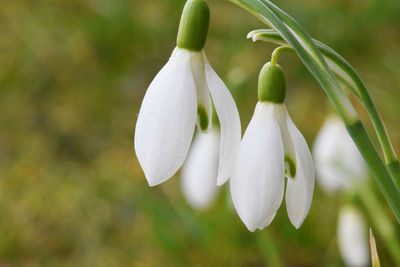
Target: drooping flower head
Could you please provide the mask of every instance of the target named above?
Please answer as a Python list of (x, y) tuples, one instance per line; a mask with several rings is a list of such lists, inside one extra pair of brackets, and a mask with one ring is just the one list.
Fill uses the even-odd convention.
[(181, 172), (181, 182), (183, 194), (188, 202), (193, 208), (200, 209), (205, 209), (211, 204), (215, 197), (217, 192), (217, 184), (216, 186), (218, 171), (219, 143), (219, 131), (214, 128), (204, 133), (200, 131), (196, 134), (188, 155)]
[(177, 40), (177, 45), (167, 63), (159, 72), (151, 83), (146, 93), (141, 106), (135, 130), (135, 149), (137, 157), (150, 186), (160, 184), (174, 175), (179, 169), (186, 159), (193, 136), (196, 124), (201, 131), (206, 131), (211, 127), (212, 107), (213, 101), (221, 126), (218, 177), (217, 182), (220, 186), (228, 180), (236, 153), (239, 145), (241, 132), (239, 115), (234, 101), (228, 89), (209, 64), (203, 49), (206, 41), (210, 14), (208, 6), (204, 0), (188, 0), (185, 5), (180, 22)]
[(247, 128), (240, 145), (235, 165), (230, 182), (231, 194), (234, 205), (240, 217), (250, 231), (264, 228), (271, 223), (283, 199), (285, 182), (287, 176), (286, 203), (287, 211), (291, 222), (297, 229), (302, 224), (309, 210), (312, 199), (314, 184), (314, 170), (311, 155), (306, 142), (290, 118), (283, 103), (285, 96), (285, 81), (283, 72), (279, 65), (267, 63), (260, 72), (258, 87), (258, 102), (255, 109), (254, 114)]
[(331, 115), (327, 118), (315, 140), (313, 148), (314, 161), (318, 180), (326, 192), (334, 192), (343, 189), (349, 189), (353, 184), (367, 176), (367, 166), (359, 151), (347, 131), (343, 122), (336, 116)]

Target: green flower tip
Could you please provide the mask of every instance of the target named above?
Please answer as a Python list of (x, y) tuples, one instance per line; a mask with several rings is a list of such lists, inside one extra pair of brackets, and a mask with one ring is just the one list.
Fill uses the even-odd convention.
[(296, 165), (294, 161), (291, 157), (286, 155), (284, 158), (285, 163), (286, 163), (289, 170), (289, 173), (290, 177), (295, 178), (296, 174)]
[(209, 122), (209, 117), (208, 117), (206, 109), (202, 106), (200, 105), (198, 105), (197, 113), (198, 115), (199, 125), (202, 131), (203, 131), (207, 130)]
[(209, 8), (207, 4), (204, 0), (188, 0), (185, 5), (182, 14), (179, 27), (177, 39), (177, 47), (187, 49), (193, 51), (201, 51), (205, 44), (207, 36), (208, 28), (209, 24), (210, 14)]
[(282, 70), (280, 66), (276, 64), (272, 64), (269, 62), (262, 67), (259, 77), (258, 84), (258, 99), (262, 102), (283, 103), (285, 97), (286, 87), (285, 78)]

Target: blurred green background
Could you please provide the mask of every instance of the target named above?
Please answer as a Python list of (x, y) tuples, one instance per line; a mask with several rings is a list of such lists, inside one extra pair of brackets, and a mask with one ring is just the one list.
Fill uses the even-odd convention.
[[(151, 80), (167, 60), (174, 47), (183, 0), (1, 0), (0, 5), (0, 266), (280, 266), (343, 266), (338, 250), (336, 233), (337, 213), (342, 199), (337, 195), (326, 195), (317, 184), (310, 212), (300, 231), (291, 226), (283, 204), (272, 225), (263, 231), (250, 234), (231, 206), (226, 186), (222, 187), (217, 200), (209, 210), (200, 212), (191, 209), (183, 199), (178, 176), (153, 189), (148, 186), (135, 155), (133, 146), (134, 126), (144, 93)], [(366, 82), (387, 126), (396, 148), (400, 148), (400, 0), (276, 0), (277, 4), (299, 20), (312, 36), (330, 45), (352, 63)], [(234, 94), (241, 116), (243, 132), (249, 121), (257, 99), (256, 88), (258, 71), (269, 58), (274, 46), (263, 43), (253, 43), (245, 38), (249, 30), (265, 27), (248, 13), (227, 1), (209, 0), (211, 21), (206, 50), (210, 62)], [(293, 53), (280, 56), (280, 62), (286, 73), (288, 88), (286, 103), (290, 113), (310, 145), (331, 108), (324, 93)], [(378, 234), (375, 235), (383, 266), (393, 266), (393, 262)], [(384, 203), (380, 192), (375, 190), (393, 224), (394, 218)], [(366, 113), (357, 105), (363, 119)]]

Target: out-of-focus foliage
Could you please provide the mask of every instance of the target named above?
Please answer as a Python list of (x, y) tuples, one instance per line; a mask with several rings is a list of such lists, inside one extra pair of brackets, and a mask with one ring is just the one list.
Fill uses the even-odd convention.
[[(219, 197), (210, 210), (202, 212), (192, 211), (183, 199), (177, 176), (160, 186), (149, 189), (134, 153), (133, 144), (134, 123), (147, 86), (168, 58), (174, 46), (183, 0), (36, 0), (1, 0), (0, 8), (0, 266), (188, 266), (197, 264), (207, 266), (277, 266), (281, 263), (286, 266), (342, 266), (337, 247), (336, 230), (337, 210), (341, 200), (337, 196), (325, 196), (317, 185), (310, 213), (300, 230), (295, 230), (289, 221), (283, 204), (273, 224), (262, 232), (250, 233), (239, 219), (231, 205), (226, 186), (222, 187)], [(275, 1), (302, 23), (312, 36), (330, 45), (351, 62), (366, 81), (387, 125), (396, 147), (400, 148), (400, 27), (400, 0), (303, 0)], [(211, 10), (211, 23), (206, 49), (209, 59), (235, 96), (241, 116), (243, 127), (247, 126), (257, 100), (256, 88), (258, 71), (268, 59), (274, 46), (262, 43), (253, 43), (245, 38), (248, 31), (264, 26), (253, 17), (227, 1), (208, 0)], [(285, 71), (288, 85), (287, 105), (294, 120), (310, 144), (330, 109), (325, 96), (312, 77), (293, 54), (282, 55), (280, 62)], [(379, 251), (382, 263), (390, 265), (391, 259), (385, 251)]]

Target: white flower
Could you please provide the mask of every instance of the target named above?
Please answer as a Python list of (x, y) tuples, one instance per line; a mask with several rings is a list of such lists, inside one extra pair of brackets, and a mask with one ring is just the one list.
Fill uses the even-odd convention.
[(215, 198), (217, 191), (217, 184), (216, 186), (218, 171), (219, 141), (219, 131), (212, 129), (206, 133), (198, 132), (195, 137), (186, 161), (182, 169), (182, 178), (181, 182), (183, 193), (187, 201), (193, 208), (202, 209), (207, 208)]
[(368, 266), (369, 261), (368, 242), (366, 235), (367, 235), (367, 231), (365, 227), (363, 218), (361, 214), (358, 210), (351, 206), (347, 206), (342, 208), (339, 214), (338, 231), (338, 239), (340, 252), (344, 261), (347, 266), (356, 267), (361, 267)]
[(314, 170), (311, 155), (306, 142), (290, 118), (283, 104), (268, 102), (258, 102), (253, 116), (241, 142), (235, 166), (230, 182), (231, 194), (234, 205), (241, 219), (250, 231), (264, 228), (271, 223), (282, 201), (284, 192), (285, 176), (288, 177), (287, 182), (286, 201), (287, 211), (291, 222), (297, 229), (302, 224), (309, 210), (312, 199), (314, 184)]
[(327, 118), (314, 143), (313, 152), (317, 177), (322, 186), (326, 191), (331, 192), (350, 187), (355, 182), (366, 177), (367, 173), (367, 167), (359, 151), (347, 131), (342, 121), (337, 116), (331, 116)]
[(160, 184), (174, 175), (183, 164), (186, 158), (194, 132), (196, 123), (205, 131), (211, 126), (212, 110), (211, 97), (214, 104), (221, 126), (221, 132), (218, 175), (218, 186), (228, 181), (236, 152), (239, 145), (241, 132), (239, 115), (234, 101), (229, 91), (207, 61), (204, 51), (196, 52), (176, 47), (168, 62), (160, 71), (150, 85), (143, 100), (136, 125), (135, 136), (135, 148), (136, 154), (150, 186)]

